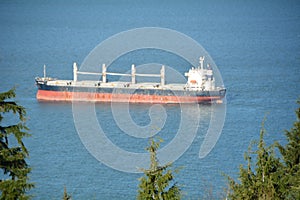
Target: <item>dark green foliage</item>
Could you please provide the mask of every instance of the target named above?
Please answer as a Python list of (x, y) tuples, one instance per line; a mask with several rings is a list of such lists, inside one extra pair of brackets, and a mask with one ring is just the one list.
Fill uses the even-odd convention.
[[(276, 143), (270, 146), (266, 146), (264, 139), (265, 128), (262, 128), (259, 141), (252, 144), (257, 144), (257, 149), (253, 152), (250, 150), (252, 149), (251, 144), (248, 151), (245, 155), (245, 159), (249, 165), (245, 168), (241, 165), (239, 175), (239, 183), (228, 177), (229, 183), (229, 188), (228, 199), (259, 199), (263, 200), (272, 199), (300, 199), (300, 172), (299, 170), (300, 166), (299, 162), (300, 146), (300, 107), (297, 111), (297, 119), (291, 131), (286, 131), (286, 135), (289, 143), (284, 147)], [(280, 152), (282, 155), (282, 159), (276, 156), (274, 152), (275, 147), (278, 147)], [(252, 158), (253, 154), (257, 161), (253, 167)]]
[[(25, 159), (29, 156), (28, 152), (25, 146), (22, 141), (23, 137), (29, 136), (28, 132), (27, 134), (28, 129), (25, 124), (26, 118), (25, 120), (26, 113), (25, 108), (12, 101), (7, 100), (15, 97), (15, 88), (0, 94), (0, 167), (3, 171), (3, 179), (0, 179), (0, 200), (30, 199), (30, 196), (26, 195), (26, 191), (32, 188), (34, 185), (28, 182), (28, 176), (27, 176), (31, 169), (27, 164)], [(2, 122), (4, 118), (4, 113), (12, 113), (15, 115), (17, 115), (20, 122), (12, 125), (4, 126)], [(17, 146), (11, 146), (9, 141), (13, 139), (16, 140)]]
[[(280, 179), (278, 172), (280, 168), (281, 164), (279, 160), (275, 155), (273, 146), (267, 147), (265, 143), (263, 137), (266, 130), (262, 129), (260, 134), (260, 138), (257, 144), (257, 150), (251, 153), (251, 145), (248, 151), (245, 155), (245, 159), (248, 163), (248, 166), (245, 168), (241, 165), (239, 176), (240, 183), (235, 182), (233, 179), (229, 178), (230, 189), (232, 190), (228, 197), (231, 199), (281, 199), (281, 198), (278, 192), (279, 189), (278, 184), (278, 179)], [(252, 165), (252, 155), (256, 156), (256, 160), (255, 166)]]
[[(279, 150), (282, 155), (283, 161), (283, 166), (284, 164), (282, 171), (283, 176), (282, 179), (282, 183), (284, 186), (284, 190), (282, 191), (287, 198), (290, 199), (300, 199), (300, 107), (296, 110), (297, 119), (290, 131), (286, 131), (286, 134), (288, 142), (286, 146), (283, 146), (278, 143), (276, 143), (277, 146)], [(300, 106), (300, 100), (298, 100), (298, 103)]]
[(170, 187), (170, 183), (174, 178), (172, 170), (169, 169), (172, 164), (168, 164), (164, 166), (159, 166), (157, 159), (156, 152), (159, 147), (160, 143), (153, 140), (151, 140), (150, 146), (146, 149), (150, 154), (150, 160), (151, 162), (150, 169), (146, 170), (143, 170), (145, 175), (144, 177), (140, 178), (140, 182), (137, 199), (142, 200), (150, 200), (154, 199), (161, 200), (165, 200), (170, 199), (175, 200), (181, 198), (181, 192), (179, 188), (176, 183), (171, 186)]

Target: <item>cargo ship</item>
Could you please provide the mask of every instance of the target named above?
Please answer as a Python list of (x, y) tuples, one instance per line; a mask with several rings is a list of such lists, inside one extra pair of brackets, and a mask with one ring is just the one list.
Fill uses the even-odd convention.
[[(165, 79), (165, 68), (163, 65), (159, 74), (144, 74), (136, 73), (136, 69), (133, 64), (131, 68), (131, 73), (125, 74), (120, 73), (108, 72), (105, 64), (102, 65), (102, 72), (100, 73), (79, 71), (76, 63), (73, 64), (73, 80), (61, 80), (49, 77), (46, 76), (46, 68), (44, 65), (44, 77), (36, 77), (35, 80), (38, 89), (36, 97), (38, 101), (77, 101), (100, 102), (113, 102), (146, 103), (168, 104), (187, 103), (210, 103), (214, 102), (221, 103), (226, 93), (225, 87), (221, 86), (216, 87), (212, 68), (208, 65), (204, 68), (204, 57), (200, 57), (198, 67), (192, 67), (189, 71), (185, 73), (188, 81), (184, 84), (180, 84), (170, 83), (166, 84)], [(160, 78), (160, 83), (150, 82), (144, 82), (138, 83), (135, 78), (139, 76), (148, 77), (156, 77)], [(122, 81), (109, 82), (106, 76), (126, 76), (131, 77), (129, 82), (120, 82)], [(101, 78), (98, 80), (78, 80), (78, 74), (89, 75), (95, 75)]]

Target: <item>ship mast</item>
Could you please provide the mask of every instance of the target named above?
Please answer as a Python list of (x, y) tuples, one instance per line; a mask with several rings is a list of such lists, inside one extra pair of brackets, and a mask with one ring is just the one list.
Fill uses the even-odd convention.
[(76, 82), (77, 80), (77, 74), (78, 68), (76, 62), (74, 62), (73, 65), (73, 81)]
[(46, 78), (46, 65), (44, 65), (44, 81)]
[(165, 67), (166, 66), (162, 65), (161, 72), (161, 86), (164, 86), (165, 84)]
[(204, 61), (205, 57), (203, 56), (202, 55), (199, 59), (200, 66), (199, 66), (202, 71), (204, 69), (203, 65), (204, 67)]

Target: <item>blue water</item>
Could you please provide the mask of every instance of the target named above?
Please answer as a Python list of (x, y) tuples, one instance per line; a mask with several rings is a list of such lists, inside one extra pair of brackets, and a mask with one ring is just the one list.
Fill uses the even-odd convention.
[[(34, 84), (34, 77), (42, 75), (44, 63), (48, 66), (47, 73), (52, 76), (67, 79), (72, 79), (72, 64), (75, 60), (80, 64), (92, 49), (103, 40), (122, 31), (140, 27), (160, 27), (169, 28), (184, 33), (198, 42), (208, 51), (220, 70), (225, 85), (228, 89), (227, 98), (227, 115), (222, 134), (215, 147), (205, 159), (198, 159), (199, 149), (208, 125), (208, 117), (204, 115), (197, 135), (191, 147), (173, 165), (185, 167), (176, 176), (176, 180), (182, 187), (185, 199), (198, 199), (211, 188), (217, 198), (226, 184), (222, 172), (236, 178), (239, 164), (244, 163), (243, 156), (251, 140), (258, 139), (262, 120), (266, 115), (267, 143), (278, 141), (285, 144), (284, 130), (291, 127), (295, 118), (296, 101), (300, 94), (300, 3), (296, 1), (250, 1), (246, 2), (228, 1), (186, 1), (105, 1), (84, 3), (80, 1), (0, 1), (0, 90), (5, 91), (16, 85), (17, 96), (16, 100), (27, 109), (28, 123), (32, 137), (26, 139), (25, 143), (30, 152), (29, 162), (33, 169), (29, 179), (37, 185), (31, 192), (37, 199), (61, 199), (64, 185), (74, 199), (134, 199), (137, 192), (140, 174), (125, 173), (109, 168), (94, 158), (85, 148), (81, 142), (75, 129), (72, 112), (72, 105), (67, 103), (42, 103), (36, 101), (35, 96), (37, 90)], [(148, 141), (136, 141), (132, 138), (124, 136), (112, 120), (110, 108), (107, 104), (98, 104), (96, 109), (106, 130), (110, 131), (110, 139), (124, 148), (133, 149), (137, 144), (136, 151), (141, 152)], [(177, 129), (180, 116), (177, 106), (165, 106), (169, 118), (161, 135), (167, 142), (172, 138), (172, 129)], [(144, 126), (150, 121), (147, 112), (150, 106), (132, 105), (130, 111), (136, 123)], [(162, 60), (172, 63), (173, 57), (157, 56)], [(201, 110), (210, 110), (208, 106), (201, 106)]]

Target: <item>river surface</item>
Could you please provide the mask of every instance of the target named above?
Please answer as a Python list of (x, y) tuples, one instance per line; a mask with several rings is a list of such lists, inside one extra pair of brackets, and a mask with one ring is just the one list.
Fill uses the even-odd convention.
[[(30, 157), (28, 161), (32, 168), (30, 179), (37, 186), (29, 192), (37, 199), (62, 199), (64, 185), (74, 199), (134, 199), (137, 193), (140, 174), (123, 172), (113, 169), (102, 163), (89, 153), (81, 141), (75, 127), (71, 103), (47, 102), (38, 102), (35, 97), (37, 89), (33, 78), (43, 75), (43, 65), (47, 64), (47, 75), (63, 79), (72, 79), (72, 64), (77, 61), (80, 65), (91, 50), (104, 40), (117, 33), (131, 29), (145, 27), (161, 27), (178, 31), (192, 38), (203, 46), (214, 60), (222, 76), (224, 84), (227, 89), (226, 104), (227, 108), (225, 121), (221, 136), (212, 151), (204, 158), (199, 159), (199, 150), (209, 125), (212, 108), (208, 105), (199, 105), (202, 114), (197, 133), (192, 144), (182, 156), (174, 162), (174, 167), (184, 166), (175, 177), (176, 182), (180, 185), (184, 193), (184, 199), (197, 199), (212, 191), (215, 197), (220, 197), (226, 182), (222, 172), (236, 178), (240, 164), (245, 164), (243, 156), (251, 140), (258, 139), (262, 121), (266, 115), (265, 127), (267, 131), (265, 138), (268, 144), (276, 141), (286, 143), (284, 131), (292, 126), (295, 119), (296, 101), (300, 94), (300, 5), (299, 1), (186, 1), (116, 1), (111, 1), (37, 1), (0, 1), (0, 92), (5, 91), (16, 85), (17, 102), (26, 107), (31, 137), (25, 139), (25, 143), (30, 152)], [(115, 144), (129, 151), (144, 152), (149, 139), (140, 139), (124, 134), (115, 121), (110, 104), (95, 104), (95, 110), (99, 123), (110, 140)], [(150, 50), (145, 53), (132, 55), (114, 64), (124, 64), (123, 69), (129, 70), (132, 62), (141, 64), (150, 62), (165, 63), (182, 73), (190, 67), (181, 59), (176, 59), (171, 55)], [(175, 105), (164, 105), (166, 120), (164, 126), (157, 135), (164, 139), (162, 147), (172, 140), (179, 128), (181, 117), (181, 108)], [(131, 119), (140, 126), (147, 126), (151, 120), (148, 114), (152, 105), (138, 105), (129, 106)]]

